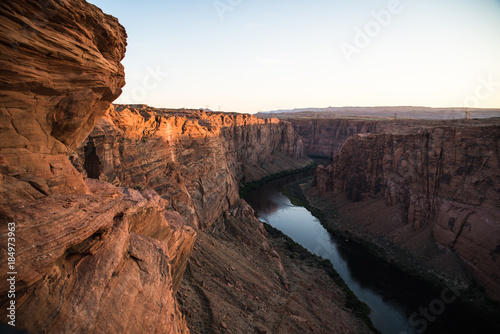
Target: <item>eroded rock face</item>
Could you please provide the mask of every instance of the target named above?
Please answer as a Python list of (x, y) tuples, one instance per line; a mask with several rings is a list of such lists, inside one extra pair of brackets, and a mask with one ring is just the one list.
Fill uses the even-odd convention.
[[(18, 177), (37, 177), (43, 186), (56, 193), (84, 193), (88, 191), (84, 183), (67, 159), (68, 152), (76, 148), (92, 129), (97, 119), (103, 115), (112, 101), (121, 94), (121, 88), (125, 84), (123, 67), (120, 62), (125, 53), (126, 35), (124, 28), (111, 16), (103, 14), (101, 10), (83, 1), (56, 0), (40, 2), (5, 0), (0, 6), (0, 66), (2, 70), (0, 80), (0, 154), (2, 158), (1, 173)], [(26, 194), (16, 194), (22, 197)]]
[(238, 190), (240, 181), (250, 181), (285, 170), (303, 167), (308, 163), (300, 137), (295, 133), (291, 124), (274, 119), (264, 120), (246, 114), (208, 113), (197, 110), (186, 111), (157, 109), (141, 105), (131, 106), (118, 105), (101, 120), (73, 158), (79, 169), (89, 177), (96, 178), (118, 185), (153, 189), (170, 202), (173, 208), (186, 217), (192, 226), (207, 228), (222, 217), (239, 199)]
[(407, 209), (407, 220), (416, 230), (425, 224), (431, 224), (435, 240), (441, 245), (458, 253), (465, 262), (472, 268), (479, 281), (485, 286), (492, 297), (500, 299), (500, 259), (497, 254), (500, 243), (500, 167), (499, 163), (500, 143), (500, 125), (476, 125), (453, 127), (436, 127), (422, 130), (414, 134), (371, 134), (357, 135), (347, 140), (338, 156), (330, 166), (317, 168), (316, 177), (316, 185), (323, 194), (345, 192), (350, 200), (359, 201), (368, 196), (384, 198), (388, 206), (402, 203)]
[[(128, 333), (161, 331), (168, 333), (187, 333), (185, 321), (178, 308), (175, 295), (195, 240), (195, 231), (182, 225), (172, 224), (172, 213), (165, 210), (166, 204), (153, 190), (141, 192), (131, 189), (115, 187), (103, 182), (89, 179), (88, 186), (93, 195), (55, 195), (25, 202), (22, 207), (2, 207), (0, 219), (3, 227), (9, 222), (16, 222), (17, 244), (16, 325), (35, 333), (100, 333), (119, 332)], [(0, 294), (6, 296), (7, 286), (2, 283)], [(2, 308), (6, 308), (7, 297), (1, 299)], [(2, 233), (1, 242), (7, 243), (6, 235)], [(6, 273), (1, 273), (1, 280), (7, 280)]]
[(303, 139), (305, 149), (308, 155), (319, 156), (331, 158), (335, 157), (340, 151), (341, 147), (348, 138), (353, 135), (363, 133), (373, 133), (391, 127), (392, 123), (389, 121), (382, 122), (373, 120), (341, 119), (337, 118), (304, 118), (289, 116), (285, 118), (292, 123), (295, 130)]
[[(87, 179), (74, 168), (68, 156), (84, 139), (120, 92), (124, 82), (124, 72), (120, 62), (125, 52), (126, 38), (125, 30), (115, 18), (104, 14), (96, 7), (84, 1), (51, 0), (42, 2), (26, 1), (3, 1), (0, 5), (0, 160), (0, 266), (7, 269), (7, 223), (16, 224), (16, 327), (38, 333), (105, 333), (116, 332), (133, 333), (146, 332), (189, 333), (185, 321), (179, 310), (175, 296), (195, 240), (195, 232), (186, 226), (179, 213), (167, 210), (171, 205), (151, 189), (140, 192), (126, 188), (118, 188), (102, 181)], [(0, 274), (0, 304), (4, 313), (9, 303), (6, 270)], [(2, 322), (10, 321), (3, 312)]]

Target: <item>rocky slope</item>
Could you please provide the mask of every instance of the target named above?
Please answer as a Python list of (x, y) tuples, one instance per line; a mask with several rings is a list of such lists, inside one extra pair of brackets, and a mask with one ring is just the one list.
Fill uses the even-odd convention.
[[(124, 55), (126, 42), (125, 30), (117, 20), (84, 1), (54, 1), (36, 2), (7, 0), (0, 4), (0, 198), (0, 265), (1, 269), (0, 301), (3, 323), (14, 319), (4, 316), (8, 305), (15, 301), (15, 326), (36, 333), (94, 333), (159, 331), (169, 333), (188, 333), (186, 323), (179, 310), (175, 295), (195, 239), (195, 232), (184, 224), (184, 220), (178, 213), (166, 210), (169, 204), (151, 189), (141, 193), (127, 188), (118, 188), (108, 183), (84, 178), (72, 165), (68, 156), (84, 139), (120, 92), (124, 82), (124, 72), (120, 62)], [(7, 262), (12, 253), (7, 241), (15, 245), (15, 262), (10, 269), (15, 272), (15, 296), (11, 294), (7, 279)], [(15, 226), (15, 234), (8, 235), (7, 226)]]
[[(33, 333), (133, 333), (146, 332), (189, 333), (188, 324), (194, 332), (206, 333), (252, 331), (286, 333), (296, 330), (303, 332), (333, 331), (369, 333), (369, 329), (346, 306), (346, 295), (316, 262), (292, 262), (293, 253), (276, 252), (272, 246), (280, 247), (280, 240), (270, 243), (262, 224), (255, 218), (251, 209), (238, 195), (238, 184), (308, 164), (301, 141), (290, 124), (276, 120), (263, 121), (248, 115), (159, 110), (143, 106), (120, 106), (107, 110), (124, 85), (122, 60), (127, 36), (117, 20), (84, 1), (50, 0), (42, 3), (23, 1), (3, 1), (0, 5), (0, 113), (0, 253), (0, 267), (7, 268), (9, 255), (7, 226), (15, 226), (15, 297), (10, 297), (6, 269), (0, 273), (0, 306), (4, 311), (15, 301), (15, 326)], [(187, 266), (194, 247), (193, 263)], [(187, 323), (181, 309), (189, 316)], [(81, 144), (93, 128), (92, 135)], [(4, 316), (2, 322), (13, 321)]]
[(157, 109), (141, 105), (131, 106), (117, 105), (99, 122), (72, 160), (86, 176), (123, 186), (153, 189), (172, 204), (172, 208), (182, 213), (192, 226), (206, 229), (228, 212), (239, 198), (238, 192), (239, 182), (256, 180), (270, 174), (289, 169), (304, 167), (310, 160), (305, 157), (301, 138), (295, 133), (291, 124), (274, 119), (262, 120), (250, 115), (205, 112), (197, 110), (173, 110)]
[[(370, 332), (366, 325), (354, 316), (352, 310), (345, 309), (346, 293), (315, 263), (304, 263), (297, 269), (297, 263), (286, 253), (279, 254), (270, 242), (261, 222), (257, 220), (248, 204), (239, 198), (238, 189), (240, 182), (255, 180), (270, 174), (303, 167), (311, 162), (306, 158), (301, 140), (294, 131), (291, 124), (274, 119), (262, 120), (250, 115), (219, 113), (208, 113), (198, 110), (175, 110), (157, 109), (142, 105), (127, 106), (117, 105), (102, 119), (72, 158), (76, 166), (89, 177), (107, 181), (123, 186), (153, 189), (170, 202), (168, 208), (177, 210), (197, 231), (197, 242), (178, 295), (192, 333), (246, 332), (277, 333), (330, 331), (334, 330), (364, 332)], [(318, 285), (313, 291), (309, 282), (314, 280)]]
[(316, 175), (317, 188), (322, 194), (345, 193), (350, 201), (364, 201), (370, 198), (382, 198), (388, 207), (399, 205), (404, 212), (400, 225), (409, 224), (415, 232), (430, 226), (432, 230), (431, 237), (442, 247), (458, 254), (493, 298), (500, 299), (500, 260), (497, 255), (500, 242), (500, 172), (499, 162), (500, 127), (497, 119), (485, 122), (475, 121), (463, 126), (443, 126), (423, 128), (416, 133), (401, 133), (363, 134), (353, 136), (346, 141), (338, 155), (330, 166), (318, 168)]
[(179, 291), (179, 302), (192, 333), (367, 333), (371, 332), (363, 322), (353, 315), (353, 311), (347, 308), (346, 294), (319, 264), (308, 256), (304, 257), (281, 238), (268, 236), (264, 231), (268, 245), (262, 246), (260, 233), (256, 233), (261, 224), (252, 216), (243, 217), (237, 218), (231, 217), (213, 233), (199, 232), (199, 237)]

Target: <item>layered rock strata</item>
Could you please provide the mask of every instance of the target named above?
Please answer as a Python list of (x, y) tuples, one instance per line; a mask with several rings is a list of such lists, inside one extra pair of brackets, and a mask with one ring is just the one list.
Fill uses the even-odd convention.
[[(66, 0), (39, 2), (6, 0), (0, 6), (0, 66), (2, 70), (0, 80), (0, 148), (2, 159), (2, 174), (18, 177), (37, 177), (43, 188), (56, 193), (85, 193), (89, 190), (67, 159), (68, 152), (76, 148), (92, 129), (97, 119), (103, 115), (112, 101), (121, 94), (121, 87), (125, 84), (123, 67), (120, 62), (125, 53), (126, 34), (124, 29), (115, 18), (105, 14), (99, 9), (83, 1), (70, 1)], [(23, 195), (14, 193), (9, 196)]]
[[(10, 222), (16, 223), (16, 325), (33, 333), (98, 333), (121, 332), (127, 333), (160, 331), (168, 333), (188, 333), (186, 323), (179, 310), (175, 296), (195, 240), (195, 231), (183, 225), (183, 219), (176, 213), (165, 211), (166, 203), (153, 191), (138, 192), (132, 189), (120, 188), (99, 181), (88, 179), (89, 195), (72, 195), (58, 194), (24, 202), (21, 206), (1, 207), (0, 218), (3, 227)], [(7, 308), (7, 285), (1, 284), (2, 308)], [(7, 234), (2, 233), (1, 242), (7, 244)], [(3, 271), (0, 277), (4, 282), (8, 277)], [(6, 264), (2, 259), (2, 267), (7, 268)]]
[[(179, 310), (175, 296), (195, 240), (195, 232), (184, 225), (184, 220), (178, 213), (166, 210), (171, 205), (152, 190), (141, 192), (126, 188), (118, 188), (108, 183), (85, 178), (72, 165), (68, 156), (84, 139), (120, 92), (124, 82), (124, 72), (120, 62), (124, 55), (126, 43), (126, 32), (117, 20), (84, 1), (51, 0), (42, 2), (4, 1), (0, 4), (0, 204), (0, 265), (1, 269), (0, 302), (3, 312), (2, 322), (13, 321), (3, 313), (15, 302), (15, 326), (33, 333), (74, 333), (145, 332), (188, 333), (185, 321)], [(9, 253), (8, 241), (15, 245), (15, 297), (9, 297), (11, 288), (6, 284)], [(9, 236), (7, 226), (15, 226), (15, 232)]]
[(411, 224), (415, 231), (430, 225), (436, 242), (446, 249), (456, 252), (473, 271), (475, 276), (493, 298), (500, 299), (500, 259), (497, 255), (500, 244), (500, 168), (499, 164), (500, 142), (500, 127), (497, 121), (492, 120), (481, 124), (472, 123), (468, 126), (432, 127), (408, 134), (362, 134), (353, 136), (346, 141), (338, 155), (330, 166), (318, 168), (316, 174), (317, 189), (322, 193), (345, 193), (348, 199), (358, 202), (367, 198), (382, 198), (388, 206), (402, 205), (405, 211), (404, 224)]
[(119, 105), (109, 111), (97, 125), (73, 159), (80, 171), (89, 177), (124, 186), (153, 189), (169, 201), (174, 209), (182, 213), (193, 227), (208, 228), (231, 208), (239, 198), (238, 191), (240, 182), (256, 180), (270, 174), (306, 166), (310, 160), (306, 158), (301, 138), (295, 133), (291, 124), (274, 119), (262, 120), (250, 115), (206, 112), (197, 110), (173, 110), (157, 109), (142, 105), (130, 106)]
[[(416, 133), (420, 130), (427, 128), (442, 126), (463, 126), (466, 124), (486, 124), (484, 120), (476, 120), (466, 121), (462, 119), (452, 120), (433, 120), (402, 118), (395, 118), (377, 117), (376, 114), (371, 117), (352, 117), (325, 113), (303, 112), (290, 114), (274, 114), (278, 119), (285, 120), (291, 123), (298, 134), (303, 138), (304, 148), (308, 155), (330, 158), (333, 158), (338, 155), (343, 145), (349, 137), (357, 134), (376, 133)], [(268, 116), (262, 114), (258, 117), (264, 118)]]

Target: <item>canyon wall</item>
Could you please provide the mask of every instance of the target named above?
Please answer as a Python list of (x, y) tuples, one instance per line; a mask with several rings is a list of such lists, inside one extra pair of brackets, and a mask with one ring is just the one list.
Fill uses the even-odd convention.
[[(15, 313), (5, 314), (2, 321), (33, 333), (140, 333), (144, 332), (189, 333), (188, 324), (194, 333), (245, 332), (344, 332), (371, 333), (370, 329), (348, 307), (348, 295), (313, 256), (298, 258), (281, 237), (271, 242), (262, 223), (255, 218), (253, 211), (238, 195), (239, 184), (309, 164), (301, 139), (290, 124), (273, 119), (263, 120), (247, 115), (181, 110), (152, 109), (146, 106), (110, 106), (125, 83), (121, 61), (125, 53), (126, 33), (117, 20), (84, 1), (52, 0), (36, 2), (6, 0), (0, 4), (0, 224), (0, 267), (16, 273), (0, 272), (0, 308), (15, 305)], [(7, 278), (15, 278), (14, 293)]]
[[(183, 220), (196, 229), (197, 241), (178, 292), (179, 303), (192, 333), (245, 332), (267, 332), (280, 333), (354, 330), (361, 333), (370, 333), (366, 325), (344, 306), (347, 301), (345, 293), (318, 265), (303, 263), (290, 259), (296, 255), (283, 253), (268, 236), (263, 224), (255, 218), (253, 210), (238, 194), (240, 182), (255, 180), (271, 174), (304, 167), (312, 161), (305, 156), (301, 138), (295, 133), (291, 124), (274, 119), (262, 120), (250, 115), (206, 112), (198, 110), (172, 110), (152, 108), (144, 105), (115, 105), (98, 123), (87, 139), (71, 157), (75, 166), (93, 182), (109, 182), (116, 186), (140, 189), (150, 189), (167, 201), (165, 208), (179, 212)], [(185, 269), (181, 267), (171, 274), (176, 282), (176, 274)], [(318, 280), (315, 290), (307, 282)], [(322, 305), (326, 311), (321, 311), (317, 305)]]
[(372, 120), (365, 120), (334, 118), (323, 118), (283, 116), (283, 118), (292, 123), (295, 130), (303, 139), (305, 149), (308, 155), (332, 158), (339, 153), (341, 148), (344, 143), (350, 136), (361, 133), (371, 133), (384, 130), (392, 125), (390, 121), (383, 122)]
[[(438, 120), (399, 118), (377, 117), (376, 113), (369, 117), (359, 117), (337, 114), (310, 112), (300, 112), (289, 114), (285, 113), (281, 114), (273, 114), (274, 117), (292, 123), (295, 130), (303, 139), (304, 147), (307, 154), (313, 156), (332, 158), (338, 155), (343, 145), (349, 137), (357, 134), (374, 133), (394, 133), (398, 132), (411, 133), (415, 133), (423, 129), (431, 127), (453, 125), (460, 126), (464, 125), (464, 119), (450, 120)], [(259, 114), (259, 117), (263, 118), (270, 117), (265, 114)], [(477, 120), (472, 120), (473, 123), (480, 123), (485, 121)]]
[[(179, 213), (167, 210), (170, 204), (151, 189), (140, 192), (127, 188), (119, 188), (102, 181), (86, 179), (73, 166), (68, 156), (85, 138), (121, 91), (124, 81), (124, 71), (120, 62), (124, 56), (126, 41), (125, 30), (116, 19), (84, 1), (6, 1), (0, 4), (0, 199), (0, 265), (1, 269), (0, 301), (3, 321), (34, 333), (93, 333), (158, 331), (169, 333), (189, 333), (185, 320), (180, 312), (175, 295), (195, 239), (195, 232), (185, 225)], [(15, 307), (15, 315), (6, 316), (7, 305)], [(15, 273), (15, 289), (6, 281)]]
[(237, 201), (240, 182), (252, 181), (277, 172), (306, 166), (310, 161), (305, 155), (301, 138), (295, 133), (291, 124), (274, 119), (263, 120), (250, 115), (206, 112), (198, 110), (173, 110), (157, 109), (141, 105), (132, 106), (116, 105), (100, 121), (76, 154), (72, 157), (76, 166), (89, 177), (99, 179), (120, 186), (153, 189), (170, 202), (173, 208), (183, 214), (191, 226), (207, 229), (229, 211)]
[(445, 248), (456, 252), (473, 271), (475, 276), (493, 298), (500, 299), (500, 253), (500, 128), (498, 120), (476, 121), (460, 126), (427, 127), (415, 133), (358, 134), (348, 139), (330, 166), (320, 166), (316, 173), (317, 188), (322, 194), (345, 193), (350, 200), (359, 201), (369, 198), (382, 198), (388, 206), (402, 204), (406, 211), (407, 222), (417, 231), (427, 225), (431, 227), (435, 241)]

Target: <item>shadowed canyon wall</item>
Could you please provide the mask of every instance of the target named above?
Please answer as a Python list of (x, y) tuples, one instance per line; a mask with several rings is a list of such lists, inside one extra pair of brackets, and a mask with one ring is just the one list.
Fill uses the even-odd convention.
[[(340, 114), (318, 113), (312, 112), (301, 112), (290, 114), (272, 114), (277, 118), (292, 123), (295, 130), (303, 139), (304, 147), (307, 154), (313, 156), (318, 156), (332, 158), (338, 155), (343, 145), (349, 137), (357, 134), (372, 133), (393, 133), (397, 132), (414, 133), (422, 129), (432, 126), (446, 126), (452, 123), (457, 126), (464, 125), (464, 120), (459, 119), (455, 120), (433, 120), (402, 118), (392, 118), (378, 117), (374, 115), (371, 117), (363, 117), (343, 116)], [(480, 123), (485, 122), (478, 120), (473, 120), (472, 122)], [(266, 118), (266, 114), (260, 114), (259, 117)]]
[(304, 146), (308, 155), (332, 158), (338, 154), (345, 141), (352, 135), (362, 133), (370, 133), (380, 131), (391, 126), (391, 122), (382, 122), (371, 120), (341, 119), (339, 118), (316, 118), (285, 116), (281, 116), (285, 119), (289, 120), (298, 134), (303, 138)]
[(343, 193), (352, 201), (360, 201), (371, 197), (382, 198), (388, 206), (402, 204), (406, 211), (407, 223), (417, 230), (430, 225), (436, 242), (446, 249), (456, 252), (473, 271), (475, 276), (493, 298), (500, 299), (500, 259), (498, 255), (500, 244), (500, 127), (497, 119), (484, 122), (474, 121), (467, 125), (429, 127), (414, 133), (395, 133), (361, 134), (353, 136), (346, 141), (338, 155), (330, 166), (320, 166), (316, 173), (317, 188), (322, 194)]

